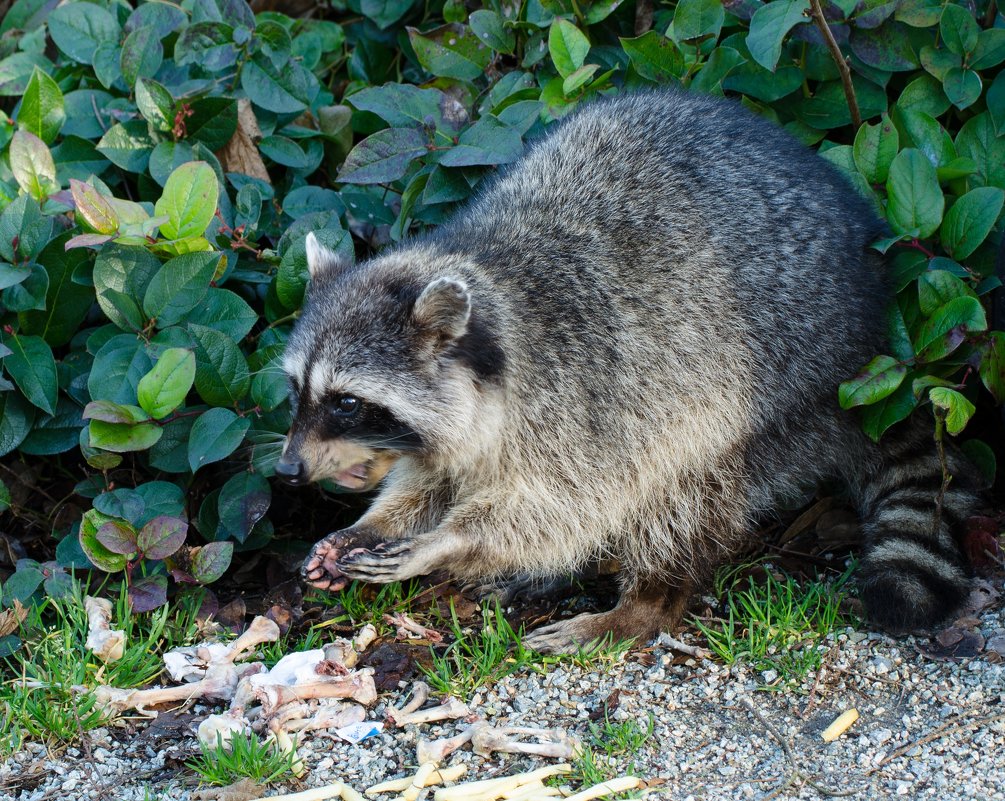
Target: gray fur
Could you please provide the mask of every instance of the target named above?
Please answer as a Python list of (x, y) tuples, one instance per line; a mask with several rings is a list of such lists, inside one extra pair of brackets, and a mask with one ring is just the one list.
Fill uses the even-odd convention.
[[(373, 507), (349, 532), (320, 544), (306, 566), (308, 579), (327, 587), (336, 576), (389, 582), (443, 566), (465, 580), (520, 572), (543, 576), (575, 570), (593, 558), (614, 556), (623, 566), (624, 597), (614, 612), (564, 622), (541, 633), (533, 644), (557, 651), (605, 633), (647, 636), (680, 616), (689, 594), (742, 544), (756, 519), (823, 478), (843, 478), (861, 501), (867, 539), (863, 569), (872, 613), (893, 625), (929, 624), (966, 590), (966, 568), (945, 519), (936, 528), (933, 478), (942, 475), (929, 438), (909, 435), (910, 470), (869, 442), (853, 417), (836, 407), (837, 385), (884, 348), (881, 322), (888, 299), (880, 256), (868, 248), (883, 224), (830, 164), (735, 103), (670, 90), (617, 97), (587, 106), (553, 129), (446, 225), (346, 271), (315, 270), (307, 305), (288, 346), (287, 367), (304, 397), (348, 392), (382, 408), (421, 438), (423, 448), (395, 454), (393, 445), (371, 451), (389, 464)], [(313, 478), (335, 475), (361, 456), (318, 444), (307, 461)], [(926, 486), (909, 513), (896, 514), (898, 489)], [(960, 519), (975, 497), (962, 489), (948, 498)], [(303, 438), (308, 416), (299, 413), (290, 439)], [(349, 555), (345, 542), (370, 549)], [(917, 541), (938, 546), (921, 555)], [(350, 429), (337, 442), (353, 442)]]

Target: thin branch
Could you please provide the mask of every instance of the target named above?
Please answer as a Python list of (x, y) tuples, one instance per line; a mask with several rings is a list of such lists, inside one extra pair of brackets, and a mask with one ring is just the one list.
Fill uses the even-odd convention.
[(991, 725), (1005, 719), (1005, 712), (999, 712), (992, 715), (959, 723), (949, 722), (935, 729), (928, 734), (897, 749), (886, 756), (876, 765), (868, 770), (866, 774), (872, 774), (891, 761), (905, 755), (915, 748), (922, 746), (951, 734), (955, 734), (969, 729)]
[(811, 15), (820, 31), (836, 65), (839, 70), (848, 106), (850, 110), (853, 124), (856, 131), (861, 126), (862, 120), (857, 101), (851, 75), (850, 69), (828, 25), (819, 0), (810, 0)]

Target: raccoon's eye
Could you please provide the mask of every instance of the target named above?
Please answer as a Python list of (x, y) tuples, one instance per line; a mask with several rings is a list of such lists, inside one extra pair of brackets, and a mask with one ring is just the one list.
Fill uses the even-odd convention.
[(343, 395), (334, 400), (331, 407), (334, 415), (340, 417), (349, 417), (357, 413), (362, 406), (362, 402), (359, 398), (349, 395)]

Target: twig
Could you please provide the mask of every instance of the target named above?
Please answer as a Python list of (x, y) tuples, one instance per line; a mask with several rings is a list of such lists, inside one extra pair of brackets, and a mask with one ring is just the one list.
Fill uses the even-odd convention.
[(810, 692), (808, 701), (805, 707), (801, 712), (796, 712), (801, 719), (805, 719), (815, 707), (817, 698), (817, 693), (823, 677), (829, 666), (829, 662), (836, 650), (836, 646), (828, 650), (824, 656), (815, 677), (813, 686)]
[(906, 754), (915, 748), (929, 743), (951, 734), (986, 725), (990, 725), (1005, 719), (1005, 712), (999, 712), (992, 715), (960, 723), (946, 723), (920, 738), (897, 749), (886, 756), (878, 763), (867, 771), (867, 775), (874, 773), (891, 761)]
[(673, 637), (666, 633), (662, 633), (659, 639), (661, 644), (668, 646), (673, 650), (693, 657), (699, 659), (711, 659), (713, 654), (709, 651), (700, 647), (689, 645)]
[(763, 796), (761, 801), (766, 801), (776, 797), (797, 782), (801, 782), (809, 785), (822, 795), (830, 797), (841, 797), (850, 796), (861, 792), (862, 787), (850, 790), (840, 790), (827, 787), (817, 782), (815, 778), (806, 774), (797, 761), (788, 740), (781, 733), (752, 702), (748, 697), (743, 696), (739, 699), (780, 745), (791, 769), (780, 784)]
[(862, 120), (855, 93), (850, 69), (828, 25), (819, 0), (810, 0), (811, 15), (820, 31), (840, 73), (845, 95), (851, 115), (853, 125), (856, 130), (861, 126)]

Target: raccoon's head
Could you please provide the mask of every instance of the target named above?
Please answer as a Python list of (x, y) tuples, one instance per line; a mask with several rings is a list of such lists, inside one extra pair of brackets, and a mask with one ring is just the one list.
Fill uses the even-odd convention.
[(479, 315), (472, 312), (472, 299), (466, 282), (449, 274), (438, 275), (426, 264), (416, 267), (421, 251), (406, 250), (351, 268), (309, 234), (307, 238), (307, 258), (311, 279), (303, 312), (292, 333), (284, 355), (284, 367), (290, 382), (294, 420), (276, 471), (281, 478), (296, 484), (328, 478), (346, 488), (361, 491), (372, 489), (404, 454), (434, 455), (471, 436), (488, 383), (502, 371), (502, 355)]

